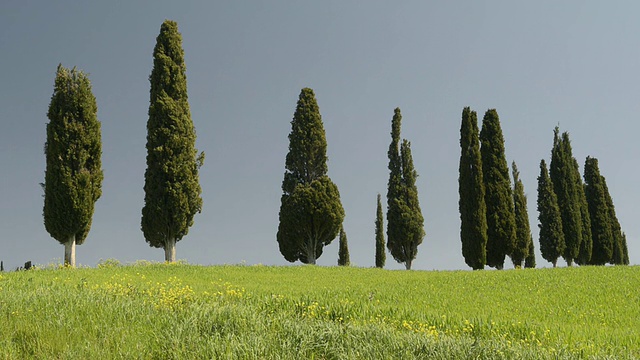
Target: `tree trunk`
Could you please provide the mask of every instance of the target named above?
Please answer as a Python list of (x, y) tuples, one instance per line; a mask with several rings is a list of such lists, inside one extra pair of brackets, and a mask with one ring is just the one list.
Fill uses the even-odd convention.
[(75, 251), (76, 243), (75, 234), (70, 236), (70, 237), (64, 245), (65, 247), (65, 252), (64, 265), (72, 267), (75, 267)]
[(316, 260), (315, 245), (315, 241), (309, 241), (306, 248), (307, 252), (307, 264), (316, 265)]
[(412, 260), (409, 260), (405, 261), (405, 264), (406, 270), (411, 270)]
[(553, 268), (556, 268), (557, 264), (557, 259), (556, 261), (553, 261), (552, 265), (553, 263)]
[(567, 262), (568, 267), (572, 267), (573, 263), (572, 259), (568, 259)]
[(170, 239), (165, 242), (164, 251), (165, 249), (165, 262), (167, 262), (172, 263), (176, 261), (176, 243), (175, 239)]
[(315, 265), (316, 263), (316, 251), (315, 246), (311, 245), (307, 246), (307, 264)]

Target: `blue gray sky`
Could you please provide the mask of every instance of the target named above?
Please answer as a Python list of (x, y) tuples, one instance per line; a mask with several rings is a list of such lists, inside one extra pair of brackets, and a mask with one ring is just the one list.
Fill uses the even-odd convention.
[[(587, 155), (598, 158), (628, 240), (631, 264), (640, 262), (640, 237), (638, 176), (640, 93), (640, 3), (633, 1), (395, 1), (280, 1), (2, 1), (0, 11), (0, 261), (13, 268), (28, 260), (41, 264), (63, 261), (63, 247), (44, 230), (42, 211), (46, 117), (57, 65), (76, 66), (90, 75), (102, 125), (104, 182), (102, 198), (96, 204), (93, 227), (85, 244), (77, 248), (77, 263), (92, 266), (102, 259), (163, 261), (163, 250), (148, 247), (140, 229), (146, 150), (146, 130), (152, 51), (163, 20), (176, 20), (183, 37), (191, 112), (198, 136), (197, 147), (207, 154), (200, 176), (204, 206), (189, 233), (177, 246), (177, 257), (196, 264), (288, 264), (279, 253), (276, 238), (283, 172), (291, 121), (301, 87), (314, 88), (326, 129), (330, 175), (341, 191), (352, 264), (365, 267), (374, 266), (374, 225), (377, 193), (386, 194), (388, 149), (393, 108), (403, 109), (402, 136), (411, 141), (427, 235), (413, 264), (415, 269), (467, 269), (460, 251), (458, 200), (459, 128), (463, 106), (471, 106), (481, 118), (487, 109), (496, 108), (501, 118), (508, 162), (517, 161), (525, 187), (533, 235), (537, 243), (536, 181), (540, 159), (549, 159), (555, 125), (570, 133), (575, 156), (582, 165)], [(319, 258), (319, 265), (336, 265), (338, 247), (336, 239)], [(387, 268), (403, 269), (387, 254)], [(550, 266), (537, 251), (538, 266)]]

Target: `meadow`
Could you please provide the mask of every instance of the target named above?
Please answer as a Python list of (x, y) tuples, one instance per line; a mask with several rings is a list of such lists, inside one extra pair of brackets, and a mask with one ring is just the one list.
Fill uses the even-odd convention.
[(261, 266), (208, 266), (139, 263), (123, 267), (115, 261), (107, 261), (95, 268), (50, 268), (0, 274), (0, 359), (89, 359), (455, 359), (640, 359), (640, 267), (632, 266), (508, 270), (500, 271), (395, 271), (377, 269), (304, 266), (279, 267)]

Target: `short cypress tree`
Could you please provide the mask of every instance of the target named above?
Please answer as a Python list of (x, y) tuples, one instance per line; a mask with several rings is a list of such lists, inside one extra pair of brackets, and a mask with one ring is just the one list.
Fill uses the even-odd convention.
[(312, 89), (306, 88), (301, 90), (291, 125), (292, 129), (289, 135), (289, 151), (286, 157), (284, 178), (282, 186), (282, 192), (277, 239), (281, 253), (287, 261), (294, 262), (298, 260), (307, 264), (314, 264), (321, 255), (324, 247), (333, 241), (340, 231), (344, 217), (344, 210), (341, 203), (338, 188), (327, 175), (326, 137), (316, 98)]
[(540, 164), (540, 174), (538, 178), (538, 194), (537, 205), (539, 224), (539, 236), (540, 250), (543, 258), (552, 263), (556, 268), (558, 258), (562, 255), (565, 249), (564, 236), (562, 225), (562, 221), (557, 201), (556, 195), (553, 188), (553, 184), (549, 176), (546, 163), (543, 158)]
[(610, 261), (611, 264), (620, 265), (625, 265), (624, 243), (625, 241), (619, 221), (616, 214), (612, 198), (609, 192), (606, 180), (602, 175), (602, 182), (605, 195), (605, 199), (609, 213), (609, 223), (613, 239), (613, 250), (612, 257)]
[(590, 215), (593, 241), (593, 251), (590, 263), (594, 265), (603, 265), (607, 263), (612, 259), (614, 244), (614, 237), (613, 235), (610, 215), (605, 192), (604, 178), (600, 174), (598, 164), (598, 159), (587, 157), (585, 164), (584, 176), (585, 180), (585, 191)]
[(515, 268), (522, 267), (522, 266), (529, 253), (531, 240), (532, 237), (530, 227), (527, 206), (527, 199), (524, 192), (524, 187), (519, 174), (515, 161), (512, 164), (512, 171), (514, 183), (514, 191), (513, 195), (514, 203), (514, 208), (516, 227), (516, 238), (515, 245), (511, 253), (511, 258)]
[(198, 153), (195, 147), (196, 133), (191, 117), (187, 93), (186, 69), (181, 35), (176, 22), (165, 20), (161, 27), (153, 53), (153, 67), (150, 77), (150, 102), (147, 126), (147, 168), (145, 172), (145, 202), (142, 212), (141, 228), (147, 243), (152, 247), (165, 249), (165, 261), (174, 262), (176, 255), (175, 245), (185, 236), (192, 225), (195, 214), (201, 212), (202, 206), (201, 190), (198, 172), (204, 160), (204, 153)]
[(349, 266), (350, 264), (350, 259), (349, 254), (347, 237), (346, 232), (345, 232), (343, 227), (341, 227), (339, 235), (339, 252), (338, 265), (341, 266)]
[(577, 178), (580, 174), (576, 174), (577, 169), (574, 165), (575, 160), (573, 157), (569, 135), (566, 131), (559, 137), (559, 127), (554, 128), (554, 145), (552, 151), (552, 158), (549, 171), (555, 193), (557, 197), (562, 219), (566, 247), (563, 254), (568, 266), (572, 266), (573, 262), (578, 256), (582, 239), (582, 216), (580, 210), (580, 199)]
[(103, 175), (101, 167), (101, 125), (97, 118), (97, 107), (88, 76), (74, 68), (70, 70), (58, 65), (53, 94), (47, 115), (50, 121), (47, 125), (47, 141), (45, 145), (46, 165), (44, 188), (44, 207), (43, 211), (45, 228), (53, 238), (65, 246), (64, 264), (75, 267), (75, 246), (83, 244), (90, 230), (95, 202), (100, 198)]
[(417, 254), (417, 247), (421, 244), (425, 234), (423, 226), (424, 222), (419, 203), (416, 184), (417, 174), (414, 168), (411, 152), (410, 143), (404, 139), (398, 152), (398, 147), (400, 136), (401, 116), (400, 109), (396, 107), (392, 123), (392, 140), (389, 150), (389, 162), (390, 176), (388, 193), (387, 238), (387, 246), (395, 260), (400, 263), (404, 263), (407, 270), (411, 270), (411, 265)]
[(529, 244), (529, 251), (527, 256), (525, 259), (525, 268), (535, 268), (536, 266), (535, 251), (534, 246), (534, 242), (532, 237), (530, 237)]
[(623, 264), (625, 265), (629, 265), (629, 257), (627, 243), (626, 239), (626, 235), (623, 231), (622, 236), (623, 255)]
[(376, 267), (380, 268), (384, 268), (386, 260), (386, 255), (384, 234), (383, 213), (381, 202), (381, 196), (379, 193), (377, 196), (377, 206), (375, 226), (376, 242), (376, 252), (375, 261)]
[(499, 269), (503, 268), (506, 255), (512, 252), (516, 236), (516, 229), (511, 186), (508, 167), (505, 155), (504, 140), (497, 111), (491, 108), (484, 114), (482, 129), (480, 133), (481, 151), (483, 177), (485, 188), (485, 199), (487, 215), (487, 234), (488, 238), (486, 247), (487, 265)]
[(460, 132), (460, 141), (461, 151), (459, 169), (459, 209), (461, 221), (460, 235), (462, 244), (462, 253), (466, 264), (475, 270), (483, 269), (486, 263), (487, 228), (485, 196), (479, 138), (479, 131), (477, 121), (477, 114), (468, 107), (464, 107), (462, 114), (462, 120)]

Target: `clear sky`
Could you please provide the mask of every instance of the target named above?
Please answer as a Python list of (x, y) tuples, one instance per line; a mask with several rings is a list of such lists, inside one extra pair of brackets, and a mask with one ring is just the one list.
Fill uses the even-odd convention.
[[(196, 264), (288, 264), (279, 253), (276, 239), (282, 182), (291, 121), (301, 87), (315, 89), (328, 140), (329, 174), (341, 191), (352, 265), (374, 267), (374, 226), (377, 192), (386, 195), (387, 157), (393, 108), (400, 107), (403, 113), (402, 136), (411, 141), (421, 206), (425, 219), (426, 236), (413, 265), (415, 269), (465, 269), (459, 236), (458, 190), (459, 130), (463, 106), (471, 106), (481, 119), (487, 109), (496, 108), (501, 118), (508, 162), (517, 161), (528, 198), (528, 207), (539, 266), (551, 266), (538, 255), (536, 191), (540, 159), (549, 159), (555, 125), (570, 133), (575, 157), (582, 166), (587, 155), (598, 158), (601, 171), (607, 180), (621, 225), (627, 235), (631, 264), (640, 264), (640, 236), (638, 176), (640, 93), (640, 3), (636, 1), (290, 1), (2, 1), (0, 12), (0, 261), (13, 268), (29, 260), (39, 264), (63, 261), (64, 248), (44, 230), (42, 213), (46, 116), (58, 63), (90, 73), (102, 128), (104, 181), (102, 198), (96, 204), (92, 228), (85, 244), (77, 248), (77, 263), (92, 266), (102, 259), (163, 261), (163, 250), (148, 247), (140, 229), (146, 150), (146, 128), (153, 46), (163, 20), (176, 20), (183, 37), (191, 111), (198, 137), (196, 146), (207, 154), (200, 176), (204, 206), (187, 236), (177, 246), (177, 257)], [(323, 252), (319, 265), (337, 264), (337, 239)], [(387, 268), (403, 269), (387, 254)]]

